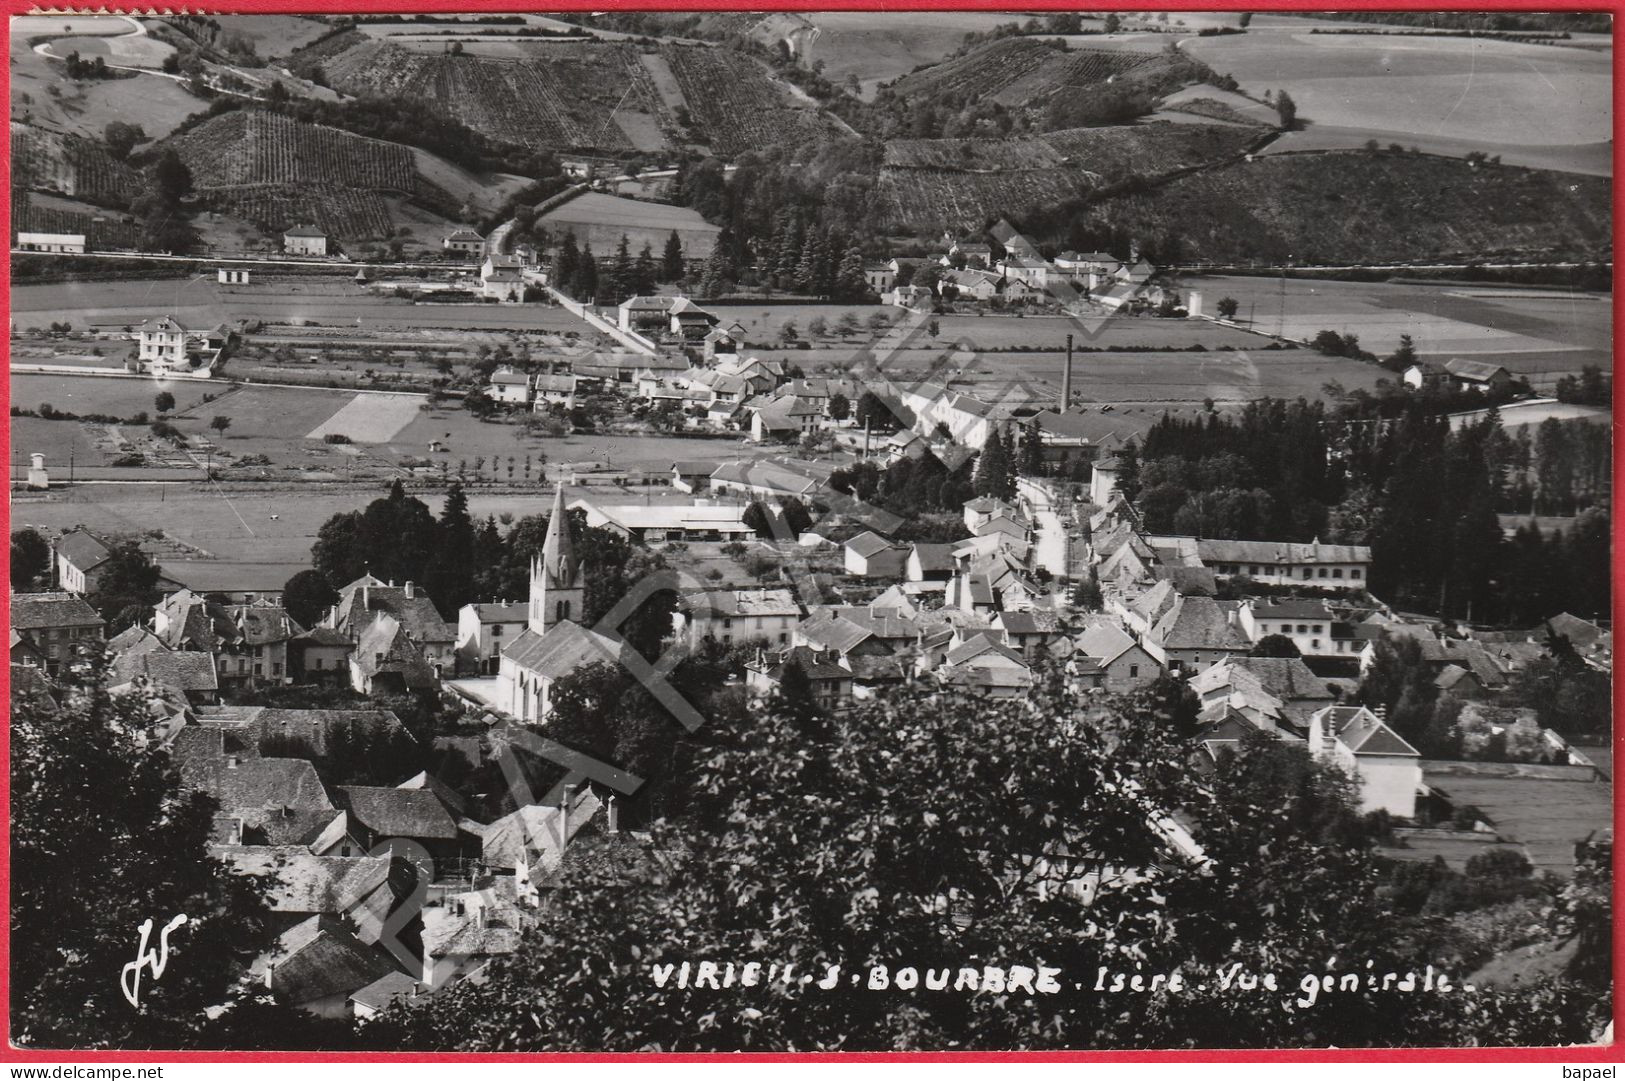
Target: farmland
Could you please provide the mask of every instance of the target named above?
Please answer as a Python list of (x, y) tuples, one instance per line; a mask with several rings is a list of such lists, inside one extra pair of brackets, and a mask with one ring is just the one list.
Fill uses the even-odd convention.
[(1500, 166), (1475, 169), (1466, 162), (1420, 155), (1361, 152), (1267, 157), (1206, 170), (1148, 192), (1116, 196), (1089, 209), (1083, 222), (1125, 228), (1136, 235), (1176, 237), (1183, 259), (1196, 261), (1279, 260), (1334, 264), (1547, 253), (1595, 252), (1608, 243), (1610, 232), (1610, 190), (1604, 179)]
[(1021, 214), (1028, 210), (1079, 197), (1089, 188), (1088, 174), (1065, 168), (1012, 169), (999, 172), (966, 172), (957, 170), (909, 168), (883, 170), (877, 187), (881, 217), (893, 230), (923, 232), (946, 228), (960, 230), (981, 228), (990, 217)]
[(1454, 357), (1491, 361), (1530, 377), (1535, 388), (1549, 390), (1557, 374), (1576, 372), (1588, 364), (1611, 368), (1611, 305), (1606, 294), (1415, 283), (1355, 283), (1245, 277), (1197, 277), (1186, 280), (1189, 287), (1202, 289), (1211, 306), (1224, 295), (1238, 300), (1242, 323), (1251, 319), (1260, 332), (1308, 338), (1324, 328), (1358, 335), (1364, 348), (1381, 355), (1393, 351), (1401, 334), (1410, 334), (1420, 355), (1441, 361)]
[(1479, 39), (1305, 33), (1302, 23), (1275, 28), (1256, 25), (1247, 34), (1183, 40), (1187, 53), (1238, 80), (1245, 91), (1260, 97), (1266, 89), (1288, 91), (1311, 126), (1301, 141), (1306, 150), (1317, 142), (1316, 125), (1359, 132), (1357, 146), (1367, 138), (1444, 151), (1445, 145), (1425, 143), (1437, 139), (1489, 153), (1516, 154), (1518, 164), (1562, 168), (1571, 161), (1576, 148), (1602, 143), (1611, 136), (1611, 56), (1609, 52)]
[(704, 258), (710, 254), (720, 227), (707, 222), (693, 209), (622, 198), (598, 192), (587, 192), (542, 215), (539, 220), (553, 233), (574, 232), (579, 243), (590, 242), (598, 255), (610, 255), (624, 233), (634, 254), (647, 242), (658, 256), (673, 229), (678, 233), (685, 256), (691, 259)]
[[(150, 138), (160, 138), (174, 130), (186, 118), (204, 109), (204, 104), (173, 79), (154, 74), (125, 79), (76, 82), (63, 79), (63, 64), (35, 53), (28, 45), (30, 37), (13, 24), (9, 55), (11, 66), (11, 118), (94, 140), (99, 139), (109, 122), (118, 121), (141, 125)], [(117, 25), (127, 31), (129, 23), (119, 18)], [(88, 20), (74, 19), (75, 26)], [(62, 22), (53, 16), (51, 23)]]
[(746, 55), (723, 49), (669, 45), (660, 50), (673, 74), (697, 128), (715, 153), (729, 156), (774, 145), (795, 145), (832, 133), (834, 124), (812, 108), (796, 106), (787, 88), (774, 80), (758, 62)]

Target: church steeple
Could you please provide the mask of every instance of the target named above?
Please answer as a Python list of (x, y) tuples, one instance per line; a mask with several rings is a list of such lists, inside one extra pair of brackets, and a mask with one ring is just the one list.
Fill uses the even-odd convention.
[(542, 553), (532, 561), (530, 580), (528, 621), (530, 630), (540, 635), (561, 621), (579, 618), (584, 601), (584, 587), (581, 581), (580, 566), (575, 554), (563, 489), (561, 484), (557, 490)]

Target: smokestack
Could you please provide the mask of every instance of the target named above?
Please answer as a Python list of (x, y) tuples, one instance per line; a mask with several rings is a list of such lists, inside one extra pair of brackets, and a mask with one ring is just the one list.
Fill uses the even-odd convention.
[(1064, 414), (1069, 411), (1072, 395), (1072, 381), (1073, 349), (1074, 335), (1068, 334), (1066, 339), (1067, 345), (1066, 359), (1063, 373), (1061, 399), (1059, 412)]
[(619, 810), (617, 797), (612, 794), (607, 797), (606, 811), (607, 823), (607, 829), (610, 834), (617, 834), (619, 830)]
[(404, 584), (404, 593), (405, 597), (410, 599), (415, 597), (415, 584), (411, 581), (406, 581)]

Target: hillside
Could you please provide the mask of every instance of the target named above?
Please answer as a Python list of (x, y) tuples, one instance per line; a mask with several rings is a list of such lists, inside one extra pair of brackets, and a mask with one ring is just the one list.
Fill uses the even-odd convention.
[(745, 151), (776, 145), (794, 145), (841, 133), (837, 124), (808, 104), (799, 103), (786, 85), (770, 77), (764, 67), (749, 56), (726, 48), (667, 45), (660, 52), (671, 69), (691, 117), (693, 133), (719, 155), (732, 156)]
[(353, 32), (332, 37), (296, 55), (295, 70), (318, 66), (328, 85), (349, 95), (426, 98), (463, 124), (494, 139), (531, 148), (618, 151), (640, 150), (626, 128), (633, 125), (640, 133), (663, 118), (661, 101), (633, 46), (609, 42), (575, 43), (537, 42), (532, 57), (517, 59), (414, 51)]
[(10, 137), (12, 185), (30, 190), (53, 192), (103, 205), (126, 206), (139, 190), (140, 180), (137, 172), (109, 155), (102, 144), (74, 135), (51, 131), (40, 127), (12, 122)]
[(1486, 259), (1501, 255), (1596, 253), (1610, 245), (1611, 194), (1608, 180), (1540, 170), (1472, 165), (1462, 160), (1420, 155), (1355, 152), (1262, 157), (1193, 174), (1148, 191), (1116, 196), (1089, 207), (1058, 207), (1031, 216), (1024, 224), (1044, 238), (1064, 243), (1070, 230), (1118, 228), (1145, 241), (1175, 239), (1179, 262), (1278, 260), (1333, 264), (1441, 259)]
[(402, 196), (443, 211), (454, 200), (420, 174), (413, 149), (256, 109), (232, 111), (210, 119), (166, 141), (189, 167), (199, 199), (210, 208), (276, 231), (299, 223), (313, 223), (344, 241), (387, 237), (395, 228), (387, 197)]
[(894, 96), (904, 99), (931, 99), (954, 104), (988, 101), (1009, 109), (1041, 105), (1062, 88), (1073, 91), (1117, 83), (1131, 74), (1135, 82), (1153, 86), (1169, 75), (1175, 76), (1171, 89), (1184, 79), (1184, 73), (1174, 71), (1188, 62), (1183, 58), (1167, 54), (1108, 49), (1068, 49), (1060, 38), (1017, 37), (998, 40), (904, 76), (889, 88)]
[(1161, 123), (1061, 130), (1040, 135), (1005, 139), (892, 140), (887, 143), (878, 186), (881, 218), (892, 228), (972, 228), (1000, 215), (1018, 215), (1037, 207), (1077, 198), (1089, 191), (1136, 176), (1151, 177), (1239, 157), (1259, 138), (1255, 131), (1231, 126)]

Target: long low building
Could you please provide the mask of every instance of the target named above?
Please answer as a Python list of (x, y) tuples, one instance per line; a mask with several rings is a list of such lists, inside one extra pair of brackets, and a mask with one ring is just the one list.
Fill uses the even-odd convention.
[(579, 497), (568, 505), (584, 512), (587, 526), (611, 530), (631, 540), (646, 543), (660, 543), (672, 541), (745, 539), (755, 534), (755, 530), (743, 522), (748, 503), (723, 504), (705, 500), (683, 503), (660, 502), (608, 503)]
[(1367, 586), (1372, 551), (1368, 546), (1257, 540), (1228, 540), (1167, 536), (1147, 536), (1149, 543), (1160, 551), (1193, 554), (1201, 564), (1220, 576), (1244, 577), (1257, 582), (1279, 585), (1301, 585), (1310, 583), (1320, 588), (1360, 591)]

